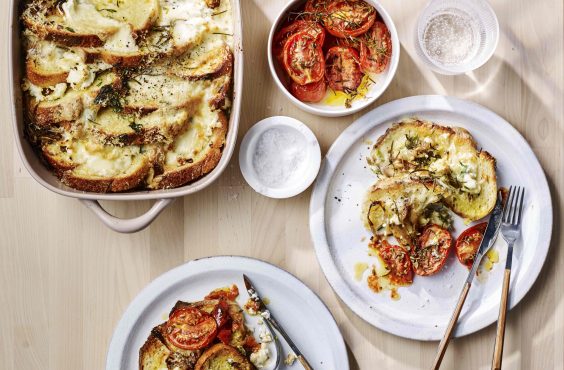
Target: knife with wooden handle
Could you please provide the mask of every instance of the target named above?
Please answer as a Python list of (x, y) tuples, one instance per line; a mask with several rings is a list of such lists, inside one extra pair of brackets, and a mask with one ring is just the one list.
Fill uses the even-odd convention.
[(306, 370), (313, 370), (313, 368), (282, 327), (270, 312), (267, 308), (256, 289), (252, 284), (249, 278), (244, 273), (243, 275), (244, 283), (251, 300), (257, 303), (259, 308), (258, 311), (266, 322), (267, 322), (283, 337), (291, 349), (297, 357), (298, 360)]
[(498, 191), (497, 201), (489, 219), (484, 235), (479, 248), (474, 258), (474, 261), (464, 285), (444, 335), (439, 345), (437, 353), (431, 369), (435, 370), (439, 369), (448, 345), (453, 333), (475, 275), (482, 258), (495, 242), (501, 225), (504, 204), (502, 192)]

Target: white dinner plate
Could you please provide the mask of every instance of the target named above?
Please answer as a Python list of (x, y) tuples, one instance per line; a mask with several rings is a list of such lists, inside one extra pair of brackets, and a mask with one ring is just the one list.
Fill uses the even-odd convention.
[[(437, 340), (442, 337), (468, 272), (456, 259), (452, 252), (442, 272), (430, 277), (415, 277), (412, 286), (399, 288), (400, 300), (391, 300), (389, 293), (373, 293), (366, 284), (366, 272), (361, 282), (354, 278), (354, 267), (357, 262), (375, 263), (376, 257), (368, 257), (367, 246), (370, 233), (364, 228), (360, 213), (364, 196), (369, 186), (377, 180), (366, 164), (366, 155), (370, 152), (371, 144), (395, 122), (414, 116), (446, 125), (465, 127), (473, 136), (480, 147), (491, 153), (497, 160), (498, 186), (520, 185), (526, 187), (525, 208), (522, 224), (522, 237), (516, 243), (511, 277), (510, 306), (514, 307), (530, 289), (540, 272), (549, 248), (552, 226), (552, 207), (549, 189), (543, 170), (527, 142), (508, 122), (489, 110), (475, 103), (444, 96), (415, 96), (394, 101), (376, 108), (359, 119), (344, 131), (331, 147), (324, 160), (312, 194), (310, 206), (310, 228), (318, 260), (330, 284), (343, 301), (357, 314), (372, 325), (395, 335), (418, 340)], [(455, 336), (464, 336), (487, 326), (497, 320), (506, 253), (506, 245), (500, 235), (494, 247), (499, 253), (499, 260), (490, 271), (474, 281), (455, 332)], [(454, 237), (467, 227), (459, 217), (455, 217)]]
[[(230, 256), (217, 256), (190, 261), (162, 275), (149, 284), (131, 303), (115, 329), (108, 351), (106, 365), (107, 370), (128, 369), (138, 369), (139, 350), (147, 338), (152, 328), (165, 321), (168, 313), (178, 300), (189, 301), (199, 301), (213, 289), (234, 284), (238, 286), (240, 293), (237, 302), (242, 306), (249, 299), (243, 282), (242, 273), (247, 274), (262, 296), (269, 299), (268, 308), (316, 370), (349, 369), (348, 358), (343, 338), (330, 312), (317, 295), (293, 275), (271, 264), (253, 258)], [(245, 314), (249, 327), (254, 330), (257, 340), (256, 319)], [(291, 350), (281, 338), (283, 360)], [(279, 369), (296, 368), (297, 364), (292, 367), (284, 365), (283, 361)]]

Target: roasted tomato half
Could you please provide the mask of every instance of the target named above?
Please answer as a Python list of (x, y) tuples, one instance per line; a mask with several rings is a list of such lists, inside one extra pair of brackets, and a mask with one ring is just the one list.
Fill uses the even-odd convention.
[(386, 242), (381, 244), (377, 249), (381, 258), (390, 272), (387, 276), (389, 277), (391, 283), (398, 285), (410, 285), (413, 281), (413, 273), (411, 261), (407, 251), (402, 247), (398, 245), (392, 245)]
[(292, 82), (290, 89), (292, 94), (298, 99), (303, 102), (318, 102), (322, 100), (325, 96), (327, 87), (326, 82), (322, 79), (320, 81), (304, 85), (300, 85), (294, 82)]
[(323, 22), (328, 32), (337, 37), (343, 38), (350, 37), (355, 37), (363, 34), (368, 31), (375, 21), (376, 17), (376, 10), (370, 5), (363, 1), (357, 1), (344, 0), (340, 1), (335, 1), (328, 5), (322, 16)]
[(319, 45), (323, 45), (325, 38), (325, 30), (317, 22), (302, 20), (297, 20), (279, 30), (274, 36), (272, 45), (273, 51), (273, 55), (275, 56), (279, 63), (283, 64), (283, 54), (284, 46), (289, 38), (296, 33), (304, 31), (309, 33), (317, 38), (317, 42)]
[(456, 253), (458, 260), (469, 268), (471, 268), (474, 261), (474, 259), (482, 240), (487, 226), (487, 222), (484, 222), (473, 226), (467, 229), (457, 238), (456, 243)]
[(452, 237), (449, 231), (437, 225), (429, 225), (421, 234), (416, 244), (411, 251), (411, 260), (415, 274), (423, 276), (433, 275), (442, 269), (446, 261), (452, 245)]
[(215, 318), (209, 314), (195, 307), (183, 307), (174, 312), (166, 324), (165, 332), (169, 340), (178, 348), (189, 350), (195, 350), (203, 348), (207, 346), (215, 339), (218, 328)]
[(303, 85), (319, 81), (324, 78), (325, 68), (325, 63), (321, 46), (319, 42), (319, 38), (306, 31), (302, 31), (295, 34), (288, 39), (284, 46), (283, 57), (283, 64), (286, 71), (292, 80), (298, 84)]
[(374, 24), (367, 33), (360, 38), (360, 62), (361, 68), (364, 72), (377, 73), (384, 71), (390, 60), (392, 51), (392, 46), (390, 33), (387, 27), (384, 23), (377, 21)]
[(312, 15), (316, 17), (323, 14), (327, 12), (327, 7), (333, 2), (337, 0), (308, 0), (305, 5), (304, 9), (307, 14), (308, 15)]
[(335, 46), (328, 50), (325, 63), (326, 67), (326, 76), (329, 86), (336, 91), (352, 92), (356, 90), (361, 83), (363, 75), (359, 66), (359, 57), (357, 52), (354, 48), (343, 46)]

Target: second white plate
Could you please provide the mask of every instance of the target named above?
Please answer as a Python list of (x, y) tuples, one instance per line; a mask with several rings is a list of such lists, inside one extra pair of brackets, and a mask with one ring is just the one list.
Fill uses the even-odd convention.
[[(366, 156), (370, 151), (372, 143), (393, 123), (405, 118), (415, 116), (442, 124), (463, 127), (470, 131), (480, 147), (489, 152), (497, 159), (498, 186), (520, 185), (527, 187), (521, 239), (516, 242), (511, 283), (510, 306), (514, 307), (530, 289), (540, 272), (548, 251), (552, 227), (552, 205), (548, 185), (540, 164), (524, 138), (506, 121), (494, 113), (479, 105), (470, 102), (444, 96), (415, 96), (394, 101), (379, 107), (363, 116), (342, 133), (330, 149), (323, 163), (311, 197), (310, 210), (310, 228), (318, 259), (327, 279), (341, 299), (357, 314), (376, 327), (396, 335), (417, 340), (437, 340), (441, 338), (452, 312), (468, 270), (460, 264), (452, 253), (444, 269), (436, 275), (429, 277), (416, 277), (412, 286), (399, 289), (400, 299), (394, 302), (387, 293), (372, 293), (366, 283), (366, 274), (360, 282), (354, 278), (354, 265), (358, 262), (374, 263), (375, 257), (367, 256), (367, 245), (370, 234), (364, 229), (360, 214), (364, 196), (369, 186), (376, 181), (376, 177), (366, 165)], [(506, 246), (500, 236), (494, 247), (499, 253), (499, 261), (490, 272), (475, 280), (455, 332), (456, 336), (468, 335), (492, 323), (497, 319), (506, 251)], [(455, 223), (454, 237), (468, 227), (458, 217)]]
[[(237, 302), (242, 306), (248, 298), (243, 282), (242, 273), (248, 275), (259, 292), (269, 300), (269, 309), (316, 370), (349, 370), (348, 358), (345, 345), (339, 330), (330, 312), (320, 299), (305, 285), (291, 274), (271, 264), (250, 258), (231, 256), (219, 256), (190, 261), (160, 276), (147, 286), (130, 304), (116, 328), (109, 347), (106, 364), (106, 370), (125, 369), (138, 369), (139, 348), (142, 346), (153, 327), (166, 320), (167, 314), (178, 300), (189, 301), (199, 301), (209, 292), (217, 288), (236, 284), (240, 292)], [(291, 351), (281, 338), (283, 359)], [(282, 362), (278, 369), (291, 369), (301, 365), (287, 366)], [(252, 318), (246, 317), (247, 321), (257, 321)]]

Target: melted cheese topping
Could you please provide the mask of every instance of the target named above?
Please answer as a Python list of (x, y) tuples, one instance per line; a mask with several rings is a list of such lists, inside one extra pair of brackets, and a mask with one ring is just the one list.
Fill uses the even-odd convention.
[(129, 52), (129, 53), (139, 51), (139, 49), (133, 36), (131, 26), (126, 24), (120, 26), (118, 31), (108, 38), (104, 46), (105, 49), (110, 51)]
[[(65, 83), (45, 89), (26, 82), (23, 88), (39, 101), (50, 101), (66, 97), (69, 92), (79, 97), (84, 107), (80, 119), (73, 123), (71, 130), (63, 132), (64, 138), (53, 144), (44, 144), (43, 149), (78, 175), (88, 177), (110, 178), (132, 174), (149, 160), (157, 157), (156, 153), (162, 154), (164, 170), (172, 170), (203, 158), (208, 154), (215, 127), (221, 127), (220, 112), (211, 108), (210, 104), (225, 86), (226, 78), (192, 80), (168, 76), (168, 69), (128, 78), (126, 93), (113, 90), (118, 96), (109, 95), (108, 99), (118, 100), (118, 109), (110, 105), (103, 108), (93, 103), (103, 88), (117, 89), (114, 85), (116, 75), (112, 72), (100, 73), (113, 67), (103, 62), (86, 63), (86, 54), (79, 48), (60, 48), (50, 41), (33, 51), (37, 57), (48, 65), (68, 73)], [(224, 53), (226, 45), (233, 47), (231, 1), (222, 0), (219, 8), (209, 9), (204, 0), (142, 0), (146, 3), (157, 2), (159, 8), (155, 25), (170, 33), (170, 41), (178, 50), (186, 51), (187, 61), (222, 48)], [(163, 57), (158, 50), (151, 49), (151, 42), (158, 42), (161, 35), (156, 32), (149, 32), (150, 43), (137, 44), (142, 38), (134, 36), (134, 25), (113, 11), (115, 3), (109, 0), (66, 0), (61, 6), (65, 20), (73, 32), (99, 35), (105, 44), (97, 51), (108, 51), (126, 55), (155, 50), (161, 59), (173, 63), (178, 54), (172, 57)], [(149, 129), (159, 140), (149, 145), (124, 145), (127, 141), (119, 141), (121, 135), (140, 135)], [(115, 118), (124, 114), (120, 108), (127, 107), (147, 110), (131, 115), (129, 119)], [(147, 69), (157, 68), (157, 61), (148, 58)], [(205, 70), (206, 64), (196, 66)], [(107, 138), (119, 138), (114, 142)], [(226, 98), (226, 107), (231, 103)]]
[(210, 110), (209, 106), (204, 104), (198, 113), (193, 117), (188, 130), (177, 138), (173, 144), (173, 149), (166, 153), (166, 166), (170, 168), (175, 168), (186, 163), (187, 161), (191, 161), (195, 162), (200, 159), (201, 155), (205, 155), (205, 150), (213, 134), (213, 129), (220, 124), (218, 112)]
[(22, 89), (29, 92), (32, 97), (38, 102), (47, 101), (53, 101), (63, 97), (67, 89), (67, 84), (63, 83), (58, 84), (52, 87), (44, 88), (35, 85), (30, 82), (26, 79), (23, 84)]
[(112, 34), (120, 28), (121, 24), (117, 21), (103, 16), (90, 1), (84, 0), (67, 0), (61, 7), (64, 13), (66, 23), (71, 27), (71, 32), (76, 33), (93, 34), (103, 36), (105, 34)]

